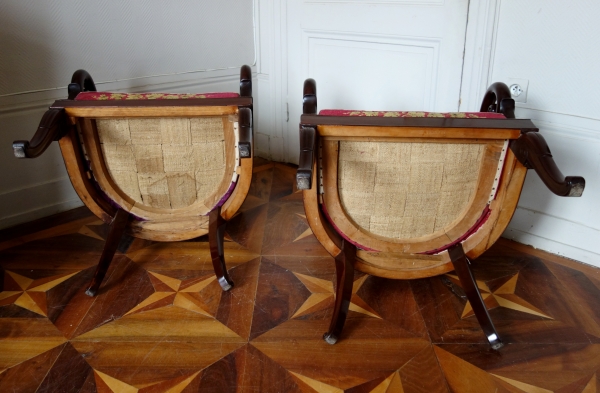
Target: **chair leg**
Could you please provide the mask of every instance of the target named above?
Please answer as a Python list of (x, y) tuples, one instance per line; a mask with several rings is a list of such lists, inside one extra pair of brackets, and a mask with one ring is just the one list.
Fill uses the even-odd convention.
[(356, 256), (356, 246), (342, 239), (342, 250), (335, 259), (336, 267), (336, 296), (333, 316), (328, 331), (324, 334), (323, 339), (330, 344), (334, 344), (338, 341), (345, 323), (349, 308), (352, 292), (354, 273), (354, 264)]
[(126, 227), (129, 217), (129, 213), (122, 209), (118, 209), (110, 225), (109, 233), (99, 262), (93, 278), (88, 288), (85, 293), (92, 297), (96, 295), (103, 280), (116, 251)]
[(209, 213), (209, 240), (211, 256), (214, 270), (219, 283), (224, 291), (230, 290), (234, 284), (228, 275), (224, 257), (224, 249), (223, 244), (226, 221), (221, 216), (221, 208), (219, 207)]
[(479, 323), (484, 333), (493, 349), (499, 349), (504, 345), (501, 340), (487, 310), (470, 267), (470, 262), (465, 254), (461, 242), (449, 248), (448, 251), (454, 267), (470, 304)]

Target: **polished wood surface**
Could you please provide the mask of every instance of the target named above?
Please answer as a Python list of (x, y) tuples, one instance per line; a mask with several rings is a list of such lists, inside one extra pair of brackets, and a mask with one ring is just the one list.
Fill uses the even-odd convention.
[(514, 119), (515, 117), (514, 113), (515, 103), (512, 97), (508, 86), (501, 82), (497, 82), (490, 85), (487, 90), (482, 101), (482, 104), (480, 108), (480, 112), (492, 112), (503, 113), (507, 118)]
[(109, 224), (116, 212), (116, 208), (112, 205), (103, 197), (94, 180), (83, 153), (77, 132), (74, 128), (70, 128), (67, 134), (59, 140), (59, 144), (67, 172), (72, 183), (73, 187), (81, 200), (90, 210), (94, 214), (106, 223)]
[(426, 128), (442, 130), (447, 128), (468, 130), (469, 129), (483, 137), (485, 133), (482, 129), (506, 130), (511, 133), (511, 129), (523, 132), (538, 131), (538, 129), (529, 119), (492, 119), (488, 118), (470, 119), (459, 118), (409, 117), (343, 116), (321, 116), (314, 114), (308, 114), (306, 113), (301, 116), (300, 125), (311, 126), (316, 124), (327, 127), (331, 130), (335, 130), (334, 126), (345, 126), (384, 127), (397, 128), (399, 133), (401, 128), (408, 130)]
[(86, 70), (80, 69), (75, 71), (72, 77), (71, 82), (68, 86), (68, 99), (73, 101), (80, 92), (89, 91), (97, 91), (94, 81), (90, 74)]
[(585, 179), (580, 176), (564, 176), (559, 169), (544, 138), (540, 133), (528, 133), (521, 135), (518, 139), (511, 142), (511, 149), (519, 160), (529, 169), (534, 169), (544, 183), (550, 191), (559, 196), (578, 197), (582, 196), (585, 186)]
[(36, 132), (30, 141), (22, 140), (13, 142), (13, 151), (16, 158), (35, 158), (39, 156), (49, 147), (52, 142), (60, 139), (65, 134), (67, 119), (64, 109), (50, 109), (44, 113)]
[[(143, 118), (158, 117), (181, 117), (204, 116), (224, 116), (237, 113), (237, 107), (233, 106), (176, 106), (172, 102), (170, 106), (161, 105), (133, 107), (118, 106), (99, 106), (95, 107), (91, 106), (78, 106), (66, 107), (65, 111), (68, 116), (77, 117), (102, 118), (145, 117)], [(84, 102), (88, 101), (69, 101), (75, 103)], [(151, 101), (161, 102), (167, 100), (153, 100)], [(109, 101), (97, 101), (104, 103)], [(151, 100), (142, 100), (146, 102)], [(185, 100), (177, 100), (180, 102)]]
[[(464, 138), (471, 139), (475, 138), (484, 140), (489, 139), (516, 139), (522, 132), (518, 129), (496, 129), (492, 128), (488, 129), (482, 128), (444, 128), (440, 127), (434, 128), (428, 128), (416, 126), (412, 127), (401, 127), (361, 126), (360, 128), (350, 125), (345, 126), (331, 125), (318, 125), (319, 135), (325, 137), (370, 137), (379, 138), (383, 137), (406, 138), (453, 138), (460, 139)], [(362, 117), (350, 117), (353, 119), (362, 119)], [(327, 120), (327, 117), (323, 116), (318, 119), (323, 119)], [(468, 119), (471, 120), (488, 120), (486, 119)], [(431, 118), (425, 118), (422, 120), (428, 120)], [(453, 119), (444, 119), (447, 120), (455, 120)]]
[(505, 346), (498, 351), (491, 350), (455, 273), (417, 280), (391, 280), (355, 272), (343, 340), (332, 346), (321, 340), (333, 314), (335, 261), (312, 234), (295, 181), (296, 168), (255, 158), (248, 198), (226, 226), (224, 251), (234, 288), (223, 293), (213, 272), (208, 236), (184, 242), (158, 243), (136, 238), (125, 254), (118, 250), (98, 296), (91, 298), (84, 294), (108, 235), (108, 226), (90, 213), (84, 215), (81, 209), (53, 218), (54, 227), (43, 221), (0, 232), (0, 392), (392, 392), (598, 392), (600, 369), (600, 269), (502, 239), (471, 264), (476, 283)]

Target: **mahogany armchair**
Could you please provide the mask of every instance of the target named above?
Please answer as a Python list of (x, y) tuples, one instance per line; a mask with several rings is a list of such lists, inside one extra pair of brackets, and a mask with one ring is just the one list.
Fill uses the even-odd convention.
[(253, 141), (251, 69), (243, 65), (240, 77), (240, 93), (176, 94), (149, 93), (145, 94), (98, 93), (91, 77), (84, 69), (76, 71), (68, 88), (68, 99), (55, 101), (44, 115), (37, 131), (31, 141), (14, 141), (14, 155), (19, 158), (36, 158), (54, 141), (58, 141), (70, 180), (82, 201), (98, 217), (111, 227), (96, 272), (86, 293), (91, 296), (96, 295), (123, 235), (158, 241), (180, 241), (208, 234), (212, 261), (217, 278), (223, 290), (228, 291), (233, 284), (227, 273), (223, 251), (224, 224), (235, 214), (247, 195), (251, 181)]
[(297, 178), (298, 189), (302, 189), (306, 216), (313, 233), (336, 261), (336, 299), (330, 327), (323, 338), (333, 345), (340, 337), (351, 299), (354, 269), (373, 275), (396, 279), (424, 278), (455, 271), (487, 339), (495, 350), (503, 345), (485, 306), (469, 265), (469, 259), (476, 258), (493, 245), (507, 226), (516, 208), (527, 170), (534, 169), (552, 192), (562, 196), (581, 196), (585, 185), (583, 177), (564, 177), (558, 169), (543, 138), (530, 120), (514, 119), (514, 104), (506, 85), (498, 82), (489, 87), (479, 113), (377, 112), (328, 110), (318, 113), (315, 80), (307, 79), (304, 86), (303, 113), (300, 123), (300, 157)]

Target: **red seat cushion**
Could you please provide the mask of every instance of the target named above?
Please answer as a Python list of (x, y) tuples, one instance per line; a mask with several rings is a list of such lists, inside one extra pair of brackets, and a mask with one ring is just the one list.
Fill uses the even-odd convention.
[(506, 117), (503, 114), (491, 112), (454, 112), (442, 113), (434, 112), (412, 111), (368, 111), (346, 110), (332, 110), (328, 109), (319, 111), (319, 115), (328, 116), (349, 116), (372, 117), (411, 117), (440, 118), (440, 117), (447, 118), (496, 118), (503, 119)]
[(232, 98), (239, 97), (238, 93), (227, 92), (192, 94), (153, 93), (122, 93), (100, 92), (82, 92), (76, 96), (75, 100), (91, 100), (89, 101), (98, 100), (142, 100), (165, 99), (191, 99), (214, 98)]

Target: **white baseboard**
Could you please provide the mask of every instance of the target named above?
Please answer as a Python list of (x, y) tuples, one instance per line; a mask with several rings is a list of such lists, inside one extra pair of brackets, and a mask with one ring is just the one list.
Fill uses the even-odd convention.
[(15, 190), (0, 194), (0, 229), (9, 227), (75, 208), (83, 205), (73, 188), (68, 178), (62, 178), (44, 183), (32, 185), (28, 187)]
[(502, 236), (520, 243), (531, 245), (536, 248), (595, 266), (600, 268), (600, 231), (594, 228), (532, 210), (519, 207), (515, 213), (514, 217)]

